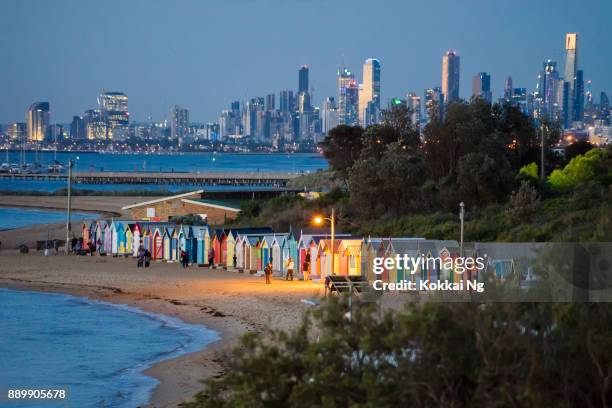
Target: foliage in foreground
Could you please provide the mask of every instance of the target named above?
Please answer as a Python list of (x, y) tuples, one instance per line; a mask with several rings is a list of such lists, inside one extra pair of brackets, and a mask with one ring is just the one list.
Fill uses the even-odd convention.
[(188, 408), (221, 407), (406, 406), (428, 407), (583, 406), (607, 406), (612, 403), (612, 305), (604, 303), (578, 303), (568, 304), (534, 303), (478, 304), (464, 303), (409, 303), (402, 312), (387, 312), (380, 318), (371, 305), (355, 305), (352, 324), (345, 319), (346, 301), (333, 299), (305, 317), (301, 327), (289, 333), (277, 331), (268, 336), (247, 334), (231, 359), (228, 373), (222, 379), (210, 381)]

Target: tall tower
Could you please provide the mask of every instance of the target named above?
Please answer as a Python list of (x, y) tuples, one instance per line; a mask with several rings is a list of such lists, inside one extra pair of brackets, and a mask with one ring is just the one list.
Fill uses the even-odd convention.
[(363, 66), (363, 82), (359, 88), (359, 123), (362, 127), (366, 127), (377, 122), (378, 113), (380, 109), (380, 84), (381, 66), (378, 59), (371, 58), (366, 60)]
[(452, 51), (448, 51), (443, 57), (442, 62), (442, 92), (444, 95), (444, 100), (446, 104), (455, 101), (459, 99), (459, 89), (460, 67), (460, 58), (456, 52)]
[(358, 87), (352, 72), (345, 67), (343, 67), (338, 72), (338, 100), (339, 120), (340, 124), (353, 126), (358, 124)]
[(570, 110), (572, 119), (576, 121), (576, 91), (575, 93), (577, 71), (578, 67), (578, 37), (577, 33), (567, 33), (565, 42), (566, 56), (564, 78), (564, 80), (568, 82), (568, 90), (569, 102), (568, 109)]
[(50, 107), (49, 102), (34, 102), (27, 111), (27, 137), (29, 141), (43, 141), (47, 135), (49, 126), (50, 116)]
[(509, 102), (512, 98), (513, 94), (513, 84), (512, 77), (508, 76), (504, 83), (504, 99)]
[(481, 72), (472, 77), (472, 96), (480, 98), (490, 103), (492, 102), (492, 95), (490, 85), (490, 75), (485, 72)]
[(308, 92), (309, 90), (309, 69), (307, 65), (302, 65), (299, 70), (299, 79), (298, 94), (304, 92)]
[(171, 124), (171, 139), (177, 141), (179, 146), (182, 146), (185, 138), (187, 136), (189, 129), (189, 114), (188, 110), (177, 105), (172, 108), (170, 120)]

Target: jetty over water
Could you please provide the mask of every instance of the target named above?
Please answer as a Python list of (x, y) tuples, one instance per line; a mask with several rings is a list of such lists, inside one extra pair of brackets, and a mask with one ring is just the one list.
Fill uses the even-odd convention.
[[(258, 172), (74, 172), (72, 178), (74, 184), (146, 184), (169, 185), (184, 185), (193, 184), (229, 186), (286, 187), (289, 180), (301, 175), (293, 173)], [(16, 174), (4, 173), (0, 175), (0, 180), (60, 181), (66, 182), (68, 175), (64, 173), (58, 174), (46, 173)]]

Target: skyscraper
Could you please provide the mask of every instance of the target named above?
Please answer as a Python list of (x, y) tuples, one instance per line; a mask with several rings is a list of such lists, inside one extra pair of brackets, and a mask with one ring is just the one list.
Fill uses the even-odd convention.
[(339, 120), (340, 124), (355, 126), (358, 122), (358, 87), (352, 72), (345, 67), (343, 67), (338, 72), (338, 98)]
[(106, 123), (108, 139), (120, 138), (126, 135), (129, 122), (128, 97), (124, 93), (118, 92), (103, 92), (99, 101), (103, 118)]
[(359, 87), (359, 123), (362, 127), (366, 127), (377, 122), (378, 120), (378, 113), (380, 109), (380, 84), (381, 66), (379, 60), (372, 58), (366, 60), (363, 66), (363, 82)]
[(286, 113), (287, 113), (291, 112), (295, 110), (294, 104), (294, 100), (293, 91), (291, 90), (281, 90), (280, 93), (280, 99), (279, 103), (280, 105), (279, 107), (281, 112)]
[(267, 111), (271, 111), (275, 110), (275, 94), (273, 93), (266, 95), (266, 109)]
[(323, 103), (322, 124), (322, 131), (325, 136), (328, 132), (339, 125), (339, 114), (335, 99), (334, 97), (327, 97)]
[(511, 101), (513, 94), (513, 84), (512, 77), (508, 76), (504, 83), (504, 98), (502, 98), (506, 101)]
[(492, 95), (490, 85), (490, 75), (485, 72), (481, 72), (472, 77), (472, 97), (477, 97), (482, 99), (490, 103), (492, 102)]
[(189, 128), (189, 114), (188, 110), (177, 105), (172, 108), (170, 117), (171, 131), (171, 139), (178, 142), (178, 146), (182, 146), (185, 138), (187, 136)]
[(584, 79), (582, 70), (577, 70), (575, 79), (574, 84), (574, 100), (573, 111), (574, 113), (573, 120), (579, 122), (583, 121), (584, 117)]
[(460, 65), (460, 57), (455, 51), (449, 51), (443, 56), (442, 63), (442, 92), (444, 96), (444, 102), (447, 104), (458, 100), (459, 98)]
[(443, 117), (444, 109), (444, 98), (440, 87), (436, 87), (432, 88), (429, 88), (424, 91), (425, 114), (427, 121), (430, 121), (436, 117), (441, 118)]
[(27, 111), (27, 136), (29, 141), (43, 141), (48, 134), (49, 123), (50, 119), (50, 107), (49, 102), (34, 102)]
[(70, 139), (74, 141), (75, 140), (82, 140), (86, 139), (86, 132), (85, 121), (83, 117), (78, 116), (74, 116), (70, 126)]
[(407, 93), (407, 106), (411, 112), (411, 123), (417, 127), (420, 127), (421, 117), (421, 98), (415, 93)]
[(309, 67), (306, 65), (302, 65), (299, 70), (299, 76), (298, 93), (304, 92), (308, 92), (309, 90)]
[(575, 112), (574, 102), (575, 100), (575, 82), (578, 64), (578, 37), (577, 33), (567, 33), (565, 42), (566, 56), (564, 78), (569, 84), (569, 96), (570, 104), (569, 109), (571, 110), (573, 118)]

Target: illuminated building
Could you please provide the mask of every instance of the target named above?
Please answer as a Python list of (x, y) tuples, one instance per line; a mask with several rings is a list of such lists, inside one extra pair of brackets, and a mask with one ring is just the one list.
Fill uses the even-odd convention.
[(70, 140), (83, 140), (87, 138), (86, 126), (84, 118), (79, 116), (74, 116), (70, 126)]
[(364, 127), (377, 123), (380, 109), (380, 92), (381, 66), (379, 60), (372, 58), (366, 60), (363, 66), (363, 82), (359, 87), (359, 102), (359, 124)]
[(337, 105), (334, 97), (327, 97), (323, 103), (322, 124), (322, 131), (325, 136), (328, 132), (339, 125), (339, 113)]
[(411, 113), (411, 123), (418, 128), (420, 127), (421, 119), (421, 97), (414, 93), (408, 93), (406, 101), (407, 102), (407, 106)]
[(172, 108), (170, 117), (171, 139), (178, 142), (178, 146), (183, 145), (184, 140), (188, 133), (189, 125), (189, 114), (188, 110), (177, 105)]
[(121, 138), (127, 134), (127, 130), (129, 123), (128, 96), (123, 93), (119, 92), (103, 92), (100, 97), (99, 101), (102, 118), (106, 125), (107, 134), (106, 139)]
[(8, 136), (11, 141), (20, 141), (18, 142), (24, 141), (27, 134), (27, 127), (26, 123), (19, 122), (21, 123), (12, 123), (7, 126), (6, 132)]
[(354, 126), (358, 124), (358, 87), (352, 72), (345, 67), (343, 67), (338, 72), (338, 91), (339, 95), (338, 99), (339, 119), (340, 124)]
[(493, 102), (492, 101), (492, 95), (490, 85), (490, 75), (485, 72), (481, 72), (472, 77), (472, 97), (480, 98), (489, 103)]
[(432, 88), (429, 88), (424, 91), (424, 104), (425, 113), (427, 121), (431, 121), (435, 117), (442, 118), (444, 113), (444, 98), (440, 87), (436, 87)]
[(459, 100), (460, 63), (460, 58), (456, 52), (452, 51), (448, 51), (443, 57), (442, 62), (442, 92), (444, 96), (444, 102), (447, 104), (451, 102)]
[(577, 33), (567, 33), (565, 41), (566, 57), (565, 65), (564, 80), (568, 82), (569, 102), (569, 108), (572, 120), (576, 120), (576, 110), (575, 106), (576, 100), (576, 94), (575, 90), (576, 86), (576, 81), (578, 62), (578, 37)]
[(26, 119), (27, 127), (27, 134), (28, 140), (38, 142), (43, 141), (48, 134), (49, 123), (50, 119), (50, 106), (48, 102), (34, 102), (27, 111)]

